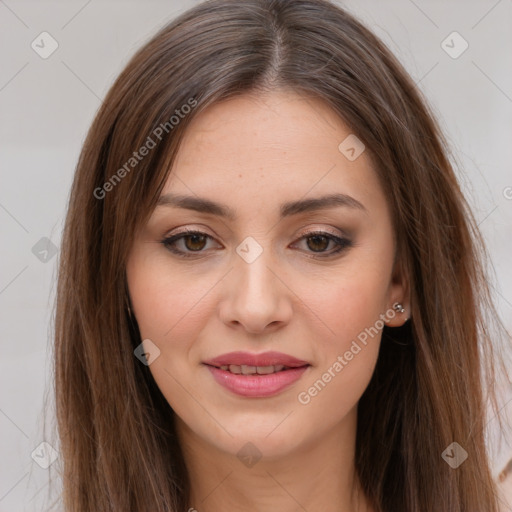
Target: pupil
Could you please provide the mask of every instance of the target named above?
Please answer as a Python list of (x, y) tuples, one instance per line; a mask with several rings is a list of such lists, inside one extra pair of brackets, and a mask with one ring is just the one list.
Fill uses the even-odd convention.
[[(193, 235), (187, 235), (186, 238), (185, 237), (187, 249), (194, 251), (200, 250), (204, 248), (205, 242), (205, 237), (204, 235), (196, 234), (191, 234)], [(197, 243), (199, 243), (199, 247), (196, 246)], [(192, 243), (187, 243), (192, 240)]]
[[(322, 235), (314, 235), (310, 237), (308, 237), (308, 247), (314, 251), (316, 252), (320, 252), (323, 250), (325, 250), (328, 245), (329, 241), (330, 240), (326, 237)], [(309, 243), (311, 240), (315, 241), (313, 245), (314, 245), (319, 242), (320, 242), (320, 248), (318, 251), (318, 245), (316, 249)]]

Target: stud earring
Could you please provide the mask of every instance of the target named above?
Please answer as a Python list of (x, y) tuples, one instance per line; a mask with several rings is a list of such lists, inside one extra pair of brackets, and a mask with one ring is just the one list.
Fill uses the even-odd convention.
[(397, 303), (394, 304), (393, 307), (394, 310), (400, 313), (404, 313), (405, 311), (405, 310), (402, 305), (402, 304), (397, 302)]

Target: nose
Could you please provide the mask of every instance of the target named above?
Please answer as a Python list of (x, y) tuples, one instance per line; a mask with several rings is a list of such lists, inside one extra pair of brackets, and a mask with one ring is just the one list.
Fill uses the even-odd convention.
[(249, 263), (236, 254), (234, 256), (234, 268), (226, 276), (222, 299), (219, 306), (219, 314), (222, 321), (230, 327), (243, 329), (247, 332), (253, 334), (273, 332), (289, 323), (292, 315), (292, 301), (293, 293), (286, 283), (286, 276), (279, 270), (279, 266), (269, 256), (270, 251), (266, 248), (256, 260)]

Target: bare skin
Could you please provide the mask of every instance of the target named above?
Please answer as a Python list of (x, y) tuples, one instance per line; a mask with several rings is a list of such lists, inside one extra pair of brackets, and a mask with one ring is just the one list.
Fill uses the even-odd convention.
[[(234, 219), (164, 204), (156, 207), (148, 223), (137, 236), (128, 260), (127, 273), (130, 295), (143, 340), (150, 339), (161, 353), (149, 367), (156, 382), (175, 412), (177, 427), (191, 481), (190, 506), (200, 512), (216, 512), (220, 510), (269, 511), (369, 512), (373, 511), (360, 489), (354, 469), (357, 405), (372, 376), (378, 355), (382, 327), (377, 321), (399, 301), (406, 312), (385, 316), (387, 326), (403, 325), (409, 310), (407, 282), (394, 263), (395, 243), (389, 208), (367, 151), (351, 162), (337, 147), (352, 132), (323, 102), (287, 91), (248, 95), (215, 104), (197, 116), (188, 129), (162, 195), (171, 193), (210, 199), (233, 210)], [(311, 365), (299, 380), (275, 396), (254, 398), (239, 396), (219, 385), (203, 362), (221, 354), (240, 350), (255, 353), (280, 351), (306, 361)], [(279, 217), (282, 203), (335, 194), (346, 194), (362, 205), (346, 204)], [(372, 326), (380, 327), (374, 336), (336, 372), (332, 365), (348, 352), (360, 333)], [(248, 237), (253, 237), (263, 252), (249, 264), (235, 249)], [(175, 242), (173, 248), (192, 257), (178, 256), (161, 242), (186, 228), (204, 233), (206, 238), (183, 237)], [(260, 459), (254, 464), (236, 455), (253, 444)], [(329, 382), (316, 394), (307, 391), (319, 378)], [(341, 252), (330, 234), (345, 240)], [(311, 236), (320, 230), (328, 238)]]

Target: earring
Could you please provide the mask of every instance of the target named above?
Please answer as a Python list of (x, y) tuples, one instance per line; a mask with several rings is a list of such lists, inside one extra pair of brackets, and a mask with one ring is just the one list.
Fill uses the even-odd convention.
[(405, 311), (405, 310), (402, 305), (402, 304), (397, 302), (397, 303), (394, 304), (393, 307), (394, 310), (400, 313), (404, 313)]

